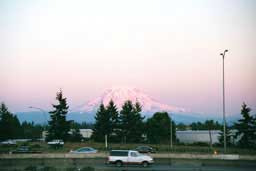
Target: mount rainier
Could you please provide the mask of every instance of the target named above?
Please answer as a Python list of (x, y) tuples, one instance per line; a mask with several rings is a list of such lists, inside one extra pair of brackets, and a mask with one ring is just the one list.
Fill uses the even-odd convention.
[(137, 100), (142, 106), (142, 112), (145, 113), (152, 113), (160, 111), (173, 112), (177, 113), (178, 112), (185, 112), (186, 110), (182, 108), (177, 107), (164, 104), (154, 99), (144, 92), (134, 87), (115, 87), (108, 89), (100, 96), (87, 102), (87, 103), (79, 107), (78, 107), (77, 111), (84, 112), (93, 112), (97, 111), (98, 107), (102, 103), (106, 106), (109, 104), (110, 100), (113, 100), (118, 110), (121, 110), (122, 106), (123, 105), (125, 101), (129, 100), (133, 102), (134, 104)]

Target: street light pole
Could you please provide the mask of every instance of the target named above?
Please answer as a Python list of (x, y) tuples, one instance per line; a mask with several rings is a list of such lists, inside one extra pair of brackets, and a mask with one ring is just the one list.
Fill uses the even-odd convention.
[(172, 119), (170, 116), (170, 144), (171, 150), (173, 147), (173, 137), (172, 124)]
[(173, 149), (173, 140), (172, 135), (173, 137), (172, 128), (172, 121), (171, 114), (169, 114), (170, 120), (169, 129), (170, 133), (169, 142), (169, 164), (171, 167), (171, 159), (170, 155), (171, 153), (171, 149)]
[(47, 124), (47, 120), (46, 115), (47, 112), (44, 110), (38, 107), (29, 106), (29, 108), (34, 109), (40, 110), (43, 114), (44, 115), (45, 123), (46, 124)]
[(222, 83), (223, 89), (223, 131), (224, 133), (223, 132), (224, 138), (224, 153), (226, 153), (227, 144), (226, 143), (226, 123), (225, 108), (225, 64), (224, 66), (225, 53), (229, 51), (227, 50), (224, 51), (224, 52), (220, 54), (222, 56), (223, 62), (223, 74), (222, 72), (223, 76), (223, 85)]
[[(45, 126), (47, 125), (47, 121), (46, 114), (47, 112), (46, 111), (42, 109), (37, 107), (29, 106), (29, 108), (34, 109), (35, 109), (39, 110), (43, 113), (45, 121)], [(44, 126), (43, 127), (43, 132), (46, 131), (45, 127)], [(43, 133), (42, 134), (42, 140), (43, 138)]]

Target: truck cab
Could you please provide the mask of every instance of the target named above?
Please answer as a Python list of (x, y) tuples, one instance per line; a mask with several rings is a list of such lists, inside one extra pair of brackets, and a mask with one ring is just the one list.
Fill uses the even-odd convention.
[(154, 162), (153, 158), (147, 155), (142, 154), (137, 151), (133, 150), (112, 150), (111, 152), (110, 150), (110, 154), (108, 157), (108, 164), (114, 164), (119, 167), (120, 167), (125, 164), (130, 164), (141, 165), (144, 167), (150, 166), (149, 165), (154, 163)]

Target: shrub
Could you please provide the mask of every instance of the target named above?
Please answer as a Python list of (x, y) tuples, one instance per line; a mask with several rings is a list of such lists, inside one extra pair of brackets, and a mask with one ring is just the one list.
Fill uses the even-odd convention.
[(36, 166), (29, 166), (25, 168), (25, 171), (36, 171), (37, 170)]
[(39, 144), (35, 144), (31, 145), (31, 148), (41, 148), (41, 145)]
[(192, 144), (190, 145), (197, 146), (209, 146), (209, 144), (205, 142), (195, 142)]
[(56, 171), (57, 169), (53, 167), (47, 166), (46, 166), (41, 170), (39, 171)]
[(82, 168), (81, 171), (92, 171), (96, 170), (92, 167), (89, 166)]
[(75, 167), (69, 167), (71, 168), (66, 168), (66, 171), (75, 171), (79, 170)]
[(29, 144), (29, 142), (25, 142), (21, 143), (21, 146), (28, 146)]

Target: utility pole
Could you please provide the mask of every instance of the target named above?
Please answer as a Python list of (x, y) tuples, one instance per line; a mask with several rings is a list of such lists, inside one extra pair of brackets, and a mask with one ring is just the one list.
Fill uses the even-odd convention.
[(222, 72), (223, 76), (223, 83), (222, 81), (223, 85), (222, 83), (223, 89), (223, 131), (224, 133), (223, 132), (224, 138), (224, 153), (226, 153), (226, 147), (227, 149), (226, 140), (226, 123), (225, 108), (225, 67), (224, 63), (225, 57), (225, 53), (229, 51), (227, 50), (224, 51), (224, 52), (220, 54), (222, 56), (223, 62), (223, 74)]
[(173, 147), (173, 136), (172, 123), (172, 119), (170, 116), (170, 144), (171, 150)]
[(109, 136), (105, 135), (105, 145), (106, 151), (108, 148), (108, 137)]
[(172, 135), (173, 137), (172, 128), (172, 121), (171, 114), (169, 114), (170, 119), (169, 132), (170, 130), (169, 144), (169, 166), (171, 166), (171, 159), (170, 154), (171, 156), (171, 151), (173, 148), (173, 140)]

